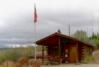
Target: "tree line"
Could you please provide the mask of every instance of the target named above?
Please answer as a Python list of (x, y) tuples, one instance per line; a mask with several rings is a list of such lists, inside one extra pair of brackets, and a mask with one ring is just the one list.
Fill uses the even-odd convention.
[(99, 48), (99, 33), (95, 34), (94, 32), (93, 34), (89, 36), (90, 35), (86, 34), (88, 33), (82, 30), (78, 30), (80, 31), (76, 31), (72, 36), (75, 38), (80, 39), (78, 40), (82, 41), (86, 43), (89, 43), (94, 46), (98, 48)]

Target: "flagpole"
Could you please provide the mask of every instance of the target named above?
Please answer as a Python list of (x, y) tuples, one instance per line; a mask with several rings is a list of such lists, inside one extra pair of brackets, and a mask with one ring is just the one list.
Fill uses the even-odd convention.
[(69, 37), (71, 34), (71, 28), (70, 23), (68, 27)]
[(35, 61), (37, 59), (36, 56), (36, 37), (37, 31), (36, 30), (37, 18), (36, 5), (34, 2), (34, 41), (35, 45), (34, 50), (34, 55), (35, 53), (34, 57)]
[(36, 23), (34, 21), (34, 41), (35, 45), (34, 50), (35, 51), (34, 56), (35, 61), (37, 59), (36, 56)]

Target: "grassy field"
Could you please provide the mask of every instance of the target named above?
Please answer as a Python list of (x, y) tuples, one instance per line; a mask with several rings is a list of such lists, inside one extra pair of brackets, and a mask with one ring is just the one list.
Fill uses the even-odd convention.
[[(5, 61), (7, 60), (11, 60), (15, 61), (21, 57), (25, 57), (23, 56), (28, 57), (33, 57), (34, 55), (34, 47), (30, 46), (26, 47), (22, 47), (14, 48), (0, 48), (0, 64)], [(38, 46), (37, 49), (37, 54), (41, 52), (42, 48), (41, 50), (41, 46)]]
[[(23, 55), (26, 55), (27, 56), (30, 55), (31, 53), (34, 53), (30, 51), (33, 51), (33, 47), (28, 47), (28, 48), (16, 48), (16, 49), (12, 49), (12, 48), (7, 49), (5, 48), (5, 49), (2, 49), (0, 50), (0, 56), (1, 58), (0, 59), (2, 61), (3, 58), (6, 58), (4, 60), (8, 59), (8, 60), (11, 60), (12, 58), (16, 58), (18, 60), (16, 57), (17, 54), (15, 54), (15, 56), (14, 56), (13, 51), (14, 51), (14, 53), (16, 53), (17, 52), (19, 54), (19, 53), (22, 54), (23, 53)], [(94, 57), (95, 60), (95, 63), (94, 64), (83, 64), (83, 63), (82, 64), (60, 64), (60, 65), (41, 65), (41, 67), (99, 67), (99, 50), (98, 50), (94, 52), (94, 54), (93, 57), (88, 57), (86, 61), (90, 63), (91, 60), (93, 60), (93, 57)], [(11, 53), (11, 55), (8, 56), (9, 53)], [(41, 49), (38, 50), (38, 51), (41, 51)], [(98, 64), (95, 64), (95, 63), (98, 63)], [(0, 67), (2, 67), (1, 65)], [(11, 57), (8, 57), (11, 56)], [(14, 66), (11, 66), (14, 67)], [(4, 56), (6, 56), (4, 57)], [(9, 58), (11, 58), (9, 59)], [(90, 59), (92, 59), (90, 60)], [(12, 65), (12, 63), (11, 64)], [(40, 48), (40, 47), (39, 48)], [(11, 53), (12, 52), (12, 53)], [(30, 52), (30, 53), (29, 52)], [(21, 55), (20, 56), (21, 56)], [(8, 64), (8, 63), (7, 63)], [(15, 67), (16, 67), (16, 66)], [(28, 67), (29, 67), (29, 66)]]

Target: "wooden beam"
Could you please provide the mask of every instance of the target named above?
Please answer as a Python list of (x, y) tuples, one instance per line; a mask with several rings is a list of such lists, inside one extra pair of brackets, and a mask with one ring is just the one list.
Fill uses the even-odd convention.
[(44, 46), (42, 46), (42, 65), (44, 62)]
[[(59, 50), (58, 48), (59, 57), (60, 59), (58, 60), (61, 61), (61, 41), (59, 36), (58, 41), (59, 39), (58, 44), (59, 48), (58, 46)], [(61, 63), (62, 62), (60, 62), (60, 63)]]
[(76, 46), (77, 55), (76, 59), (76, 63), (79, 63), (79, 53), (78, 55), (79, 51), (78, 43), (77, 41)]

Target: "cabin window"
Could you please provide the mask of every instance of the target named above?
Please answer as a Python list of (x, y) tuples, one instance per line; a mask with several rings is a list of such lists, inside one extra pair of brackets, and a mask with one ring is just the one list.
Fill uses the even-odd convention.
[(65, 49), (65, 57), (68, 57), (68, 49)]
[(92, 51), (91, 47), (90, 49), (89, 47), (89, 53), (91, 56)]
[(65, 57), (68, 57), (68, 54), (65, 54)]
[(65, 49), (65, 53), (68, 53), (68, 49)]

